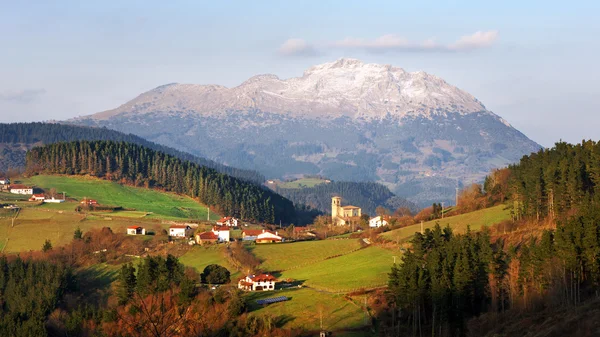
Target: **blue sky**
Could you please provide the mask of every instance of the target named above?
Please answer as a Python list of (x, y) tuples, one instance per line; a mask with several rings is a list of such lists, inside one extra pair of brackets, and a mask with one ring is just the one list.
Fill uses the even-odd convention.
[(597, 19), (600, 5), (592, 1), (450, 1), (221, 1), (0, 1), (0, 121), (60, 120), (111, 109), (154, 87), (170, 82), (235, 85), (256, 74), (272, 73), (284, 78), (299, 76), (309, 66), (345, 57), (355, 57), (367, 62), (392, 64), (410, 71), (423, 70), (436, 75), (469, 92), (532, 139), (548, 147), (560, 139), (576, 143), (584, 138), (600, 140), (600, 102), (596, 99), (600, 94), (598, 55), (600, 51), (600, 24)]

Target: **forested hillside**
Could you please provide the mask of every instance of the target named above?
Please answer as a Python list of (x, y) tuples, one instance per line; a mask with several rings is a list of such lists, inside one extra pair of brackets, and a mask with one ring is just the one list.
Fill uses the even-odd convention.
[(34, 146), (59, 142), (67, 142), (81, 140), (100, 140), (121, 141), (139, 145), (171, 155), (175, 157), (217, 170), (222, 173), (260, 184), (264, 182), (264, 178), (259, 172), (231, 167), (184, 152), (148, 141), (132, 134), (127, 134), (105, 128), (97, 128), (51, 123), (14, 123), (10, 124), (0, 124), (0, 173), (12, 168), (24, 168), (26, 151)]
[[(492, 237), (486, 232), (479, 234), (454, 235), (448, 228), (443, 230), (438, 227), (423, 234), (417, 233), (412, 242), (412, 249), (403, 256), (402, 263), (392, 269), (389, 283), (394, 305), (383, 319), (390, 336), (402, 331), (406, 334), (419, 335), (421, 331), (432, 331), (434, 336), (467, 335), (467, 319), (485, 313), (497, 316), (485, 316), (479, 319), (479, 331), (468, 331), (471, 336), (484, 336), (486, 323), (493, 328), (498, 319), (514, 320), (515, 313), (544, 311), (550, 314), (560, 309), (577, 307), (600, 294), (600, 195), (598, 191), (600, 180), (600, 142), (587, 141), (577, 145), (557, 143), (555, 147), (522, 158), (521, 162), (504, 169), (493, 172), (486, 180), (484, 197), (509, 204), (513, 209), (513, 223), (508, 231), (498, 232)], [(400, 320), (393, 320), (390, 313), (403, 313)]]
[(392, 211), (400, 207), (407, 207), (414, 211), (418, 209), (417, 205), (403, 198), (395, 196), (386, 186), (377, 183), (369, 182), (332, 182), (325, 184), (319, 184), (313, 187), (309, 187), (294, 189), (276, 187), (278, 193), (291, 200), (296, 204), (303, 204), (324, 212), (331, 212), (331, 196), (342, 196), (344, 205), (350, 204), (361, 207), (363, 212), (370, 215), (375, 215), (375, 209), (380, 206), (390, 209)]
[(57, 143), (34, 148), (27, 153), (27, 174), (50, 174), (89, 175), (139, 186), (162, 189), (190, 196), (211, 207), (217, 209), (219, 213), (239, 217), (243, 219), (271, 222), (280, 221), (287, 223), (294, 220), (295, 212), (292, 202), (269, 190), (245, 181), (220, 173), (215, 170), (160, 152), (137, 145), (123, 142), (103, 141), (77, 141), (68, 143)]

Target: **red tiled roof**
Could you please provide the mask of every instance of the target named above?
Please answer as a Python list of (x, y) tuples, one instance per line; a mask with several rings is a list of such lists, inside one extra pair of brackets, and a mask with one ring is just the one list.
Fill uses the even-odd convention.
[(225, 222), (232, 219), (232, 217), (224, 217), (219, 220), (216, 222)]
[(14, 184), (9, 187), (12, 189), (30, 189), (32, 188), (25, 185), (21, 184)]
[(307, 229), (309, 228), (305, 226), (302, 226), (298, 227), (294, 227), (294, 232), (301, 232), (309, 230)]
[(137, 226), (129, 226), (126, 228), (131, 229), (138, 229), (143, 227)]
[(247, 230), (243, 230), (242, 233), (247, 236), (256, 236), (263, 233), (264, 230), (258, 229), (259, 230), (248, 229)]
[(277, 279), (273, 276), (268, 274), (261, 274), (257, 275), (253, 275), (248, 277), (254, 282), (269, 281), (274, 281)]
[(202, 240), (218, 240), (218, 236), (212, 232), (204, 232), (196, 235)]
[(214, 225), (213, 230), (220, 231), (229, 231), (230, 229), (229, 227), (225, 226), (215, 226)]

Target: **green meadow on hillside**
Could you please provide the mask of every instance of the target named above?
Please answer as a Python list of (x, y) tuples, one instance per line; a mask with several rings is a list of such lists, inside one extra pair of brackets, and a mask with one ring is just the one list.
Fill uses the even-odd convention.
[[(427, 222), (423, 224), (423, 229), (433, 228), (437, 222), (442, 228), (448, 225), (457, 233), (464, 233), (469, 225), (471, 230), (477, 231), (483, 227), (492, 225), (510, 219), (510, 212), (504, 204), (472, 212)], [(416, 233), (421, 231), (421, 224), (417, 224), (386, 232), (381, 234), (382, 237), (400, 243), (406, 241), (412, 237)]]
[(383, 286), (387, 284), (388, 276), (394, 261), (395, 255), (398, 262), (401, 255), (399, 251), (393, 251), (374, 246), (371, 246), (339, 257), (337, 257), (325, 260), (299, 268), (283, 272), (280, 278), (285, 279), (290, 278), (295, 280), (302, 281), (304, 285), (317, 289), (332, 292), (349, 292), (357, 290), (361, 288), (371, 288)]
[[(283, 324), (283, 328), (300, 328), (315, 331), (320, 329), (321, 312), (323, 320), (323, 328), (327, 330), (347, 329), (358, 328), (365, 325), (366, 315), (363, 309), (352, 301), (346, 299), (342, 296), (319, 292), (313, 289), (302, 288), (304, 289), (292, 289), (280, 290), (273, 292), (261, 292), (249, 293), (247, 296), (247, 301), (251, 315), (270, 315)], [(255, 300), (269, 298), (276, 296), (285, 296), (291, 299), (284, 302), (271, 304), (267, 306), (259, 306)]]
[(315, 263), (340, 254), (346, 254), (361, 247), (357, 239), (344, 239), (340, 240), (309, 241), (279, 244), (258, 245), (250, 247), (251, 252), (262, 261), (260, 268), (266, 271), (281, 271), (299, 267)]
[(293, 181), (287, 182), (282, 182), (278, 184), (279, 189), (280, 188), (285, 188), (294, 189), (308, 187), (310, 188), (323, 183), (327, 183), (325, 179), (315, 178), (302, 178)]
[[(26, 179), (22, 179), (22, 183), (46, 189), (55, 188), (58, 193), (65, 191), (68, 197), (80, 200), (87, 197), (95, 200), (104, 205), (119, 206), (129, 209), (134, 209), (139, 212), (146, 212), (148, 218), (189, 219), (207, 220), (207, 208), (189, 197), (182, 196), (150, 189), (127, 186), (112, 182), (89, 177), (68, 176), (39, 175)], [(124, 212), (119, 216), (128, 217), (138, 217), (139, 213), (130, 213)], [(211, 213), (211, 220), (217, 220), (219, 215)]]
[(225, 251), (226, 247), (223, 245), (215, 245), (211, 246), (197, 246), (193, 247), (178, 259), (184, 265), (194, 268), (198, 273), (202, 273), (205, 267), (211, 264), (217, 264), (225, 267), (230, 271), (232, 282), (236, 282), (238, 278), (242, 276), (233, 265), (230, 264), (226, 256)]

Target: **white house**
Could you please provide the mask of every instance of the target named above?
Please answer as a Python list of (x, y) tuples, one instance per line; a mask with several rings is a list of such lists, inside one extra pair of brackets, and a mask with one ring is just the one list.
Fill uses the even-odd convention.
[(277, 232), (274, 233), (270, 231), (264, 231), (263, 229), (263, 232), (259, 234), (256, 238), (256, 243), (274, 243), (283, 242), (283, 237), (279, 236)]
[(275, 289), (275, 285), (276, 279), (273, 275), (265, 274), (261, 274), (259, 275), (249, 275), (245, 278), (238, 282), (238, 288), (243, 290), (250, 291), (267, 291)]
[(10, 179), (8, 178), (0, 178), (0, 185), (6, 185), (10, 184)]
[(139, 226), (131, 226), (127, 227), (127, 234), (130, 235), (145, 235), (145, 230), (143, 227)]
[(377, 216), (378, 217), (371, 218), (369, 221), (369, 226), (372, 228), (377, 228), (383, 226), (387, 226), (388, 224), (387, 217)]
[(173, 225), (169, 227), (169, 236), (174, 237), (186, 237), (192, 234), (192, 230), (190, 226), (184, 225)]
[(15, 184), (10, 186), (10, 193), (16, 194), (31, 195), (33, 194), (33, 189), (34, 188), (19, 184)]
[(237, 227), (238, 225), (238, 219), (237, 219), (233, 217), (224, 217), (222, 218), (215, 223), (219, 226)]
[(217, 235), (219, 243), (220, 242), (229, 242), (230, 240), (230, 231), (228, 227), (227, 226), (223, 226), (219, 227), (215, 226), (212, 231), (215, 235)]
[(30, 197), (29, 201), (44, 201), (45, 199), (45, 198), (44, 194), (33, 194), (32, 197)]

